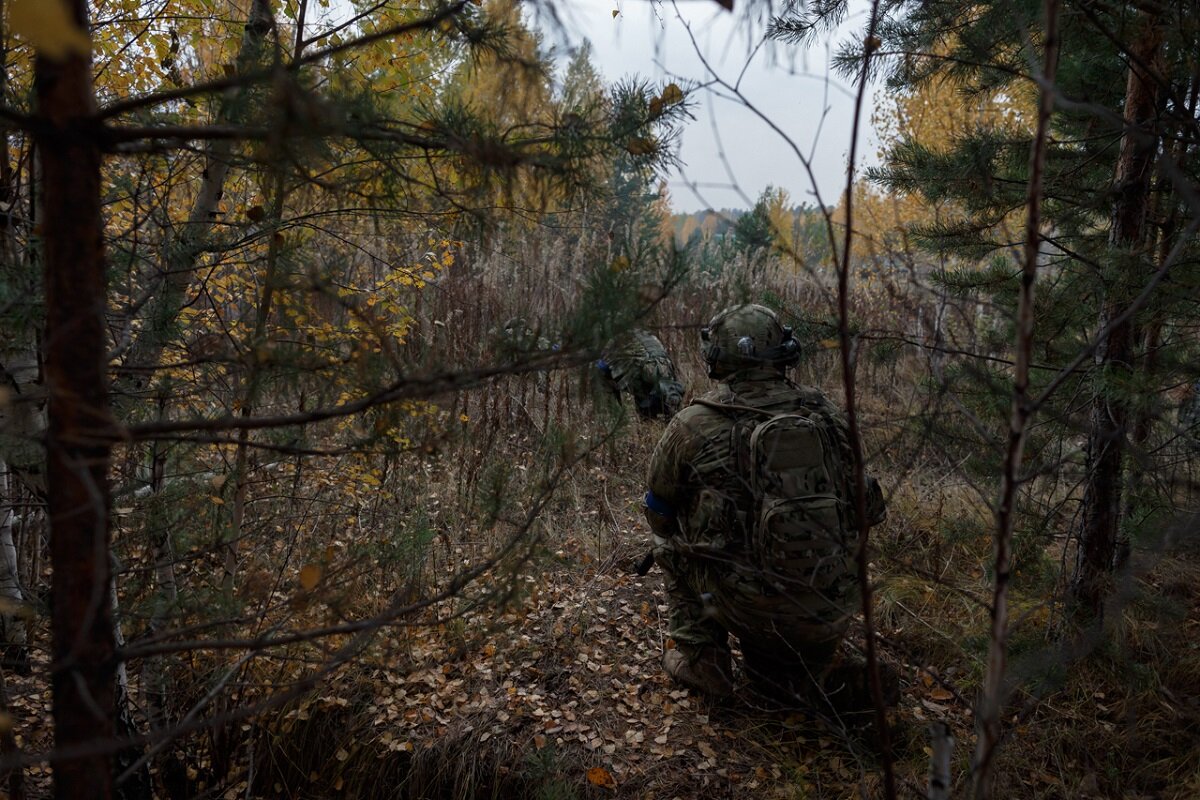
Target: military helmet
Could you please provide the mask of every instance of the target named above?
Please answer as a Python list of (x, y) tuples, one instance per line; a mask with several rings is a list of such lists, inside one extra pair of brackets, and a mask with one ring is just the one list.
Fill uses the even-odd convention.
[(706, 327), (701, 330), (702, 354), (708, 366), (710, 377), (719, 378), (740, 370), (756, 367), (786, 368), (795, 364), (799, 357), (799, 344), (794, 338), (790, 327), (781, 324), (775, 312), (765, 306), (754, 304), (746, 304), (726, 309), (714, 317)]

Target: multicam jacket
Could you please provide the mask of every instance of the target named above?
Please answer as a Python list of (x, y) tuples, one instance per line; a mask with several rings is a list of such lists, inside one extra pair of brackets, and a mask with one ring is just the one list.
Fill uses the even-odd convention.
[[(653, 453), (647, 483), (657, 509), (675, 520), (671, 536), (657, 539), (655, 559), (671, 573), (686, 573), (694, 591), (712, 597), (722, 625), (743, 637), (765, 628), (784, 629), (796, 636), (819, 640), (839, 637), (860, 603), (854, 561), (859, 536), (851, 514), (846, 511), (845, 540), (837, 549), (841, 556), (818, 590), (803, 576), (789, 576), (788, 591), (779, 591), (779, 576), (750, 549), (748, 516), (754, 502), (738, 452), (743, 435), (738, 425), (760, 423), (764, 415), (711, 407), (708, 403), (724, 406), (746, 406), (774, 413), (797, 413), (828, 418), (842, 465), (854, 464), (843, 415), (820, 391), (792, 384), (772, 369), (739, 372), (674, 417)], [(881, 522), (885, 513), (877, 482), (869, 481), (868, 522)], [(836, 492), (842, 498), (851, 498), (853, 474), (846, 474)]]
[(659, 406), (665, 406), (672, 412), (682, 403), (683, 387), (678, 379), (674, 364), (660, 340), (648, 331), (637, 329), (616, 340), (605, 354), (604, 363), (617, 390), (630, 394), (636, 401), (640, 410), (647, 413), (659, 413)]

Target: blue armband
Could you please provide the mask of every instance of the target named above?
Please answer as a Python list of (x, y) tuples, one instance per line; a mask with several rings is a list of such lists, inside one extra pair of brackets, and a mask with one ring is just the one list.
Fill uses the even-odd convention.
[(644, 501), (645, 506), (653, 512), (665, 518), (673, 518), (675, 515), (675, 511), (670, 504), (654, 494), (653, 491), (648, 491), (645, 496)]

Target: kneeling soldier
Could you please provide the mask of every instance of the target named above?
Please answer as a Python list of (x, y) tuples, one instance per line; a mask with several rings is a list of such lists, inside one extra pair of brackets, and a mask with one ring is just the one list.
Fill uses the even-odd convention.
[(674, 364), (661, 341), (646, 330), (636, 329), (613, 342), (597, 365), (614, 396), (619, 400), (622, 392), (632, 395), (639, 416), (646, 418), (658, 416), (670, 417), (676, 413), (682, 404), (684, 385), (678, 380)]
[[(663, 668), (676, 682), (713, 695), (726, 695), (732, 690), (729, 633), (737, 635), (749, 674), (760, 686), (791, 696), (821, 685), (861, 600), (855, 560), (859, 537), (853, 506), (853, 456), (843, 415), (819, 390), (795, 385), (784, 374), (799, 358), (799, 345), (768, 307), (746, 304), (718, 314), (702, 332), (703, 356), (718, 387), (675, 415), (654, 451), (649, 469), (645, 512), (654, 533), (653, 560), (663, 568), (671, 607), (670, 632), (676, 646), (664, 652)], [(876, 525), (886, 515), (877, 482), (869, 479), (868, 522)]]

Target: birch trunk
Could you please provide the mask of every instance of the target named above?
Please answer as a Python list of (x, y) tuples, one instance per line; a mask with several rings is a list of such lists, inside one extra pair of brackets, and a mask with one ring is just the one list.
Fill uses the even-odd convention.
[[(124, 355), (123, 365), (113, 394), (125, 395), (126, 403), (148, 387), (161, 354), (173, 332), (173, 326), (183, 305), (200, 255), (208, 245), (233, 158), (233, 140), (216, 138), (205, 146), (203, 171), (199, 188), (186, 222), (177, 235), (162, 246), (160, 258), (161, 269), (156, 281), (147, 321), (135, 338), (130, 332), (128, 341), (118, 344), (118, 354)], [(253, 0), (237, 58), (238, 71), (246, 72), (259, 61), (268, 35), (275, 25), (270, 0)], [(234, 120), (247, 100), (247, 92), (242, 88), (223, 101), (213, 122), (218, 125)]]
[(17, 550), (14, 538), (14, 512), (12, 506), (13, 495), (9, 467), (0, 460), (0, 612), (0, 620), (3, 626), (4, 667), (13, 669), (25, 675), (30, 671), (26, 624), (23, 613), (25, 598), (20, 585)]

